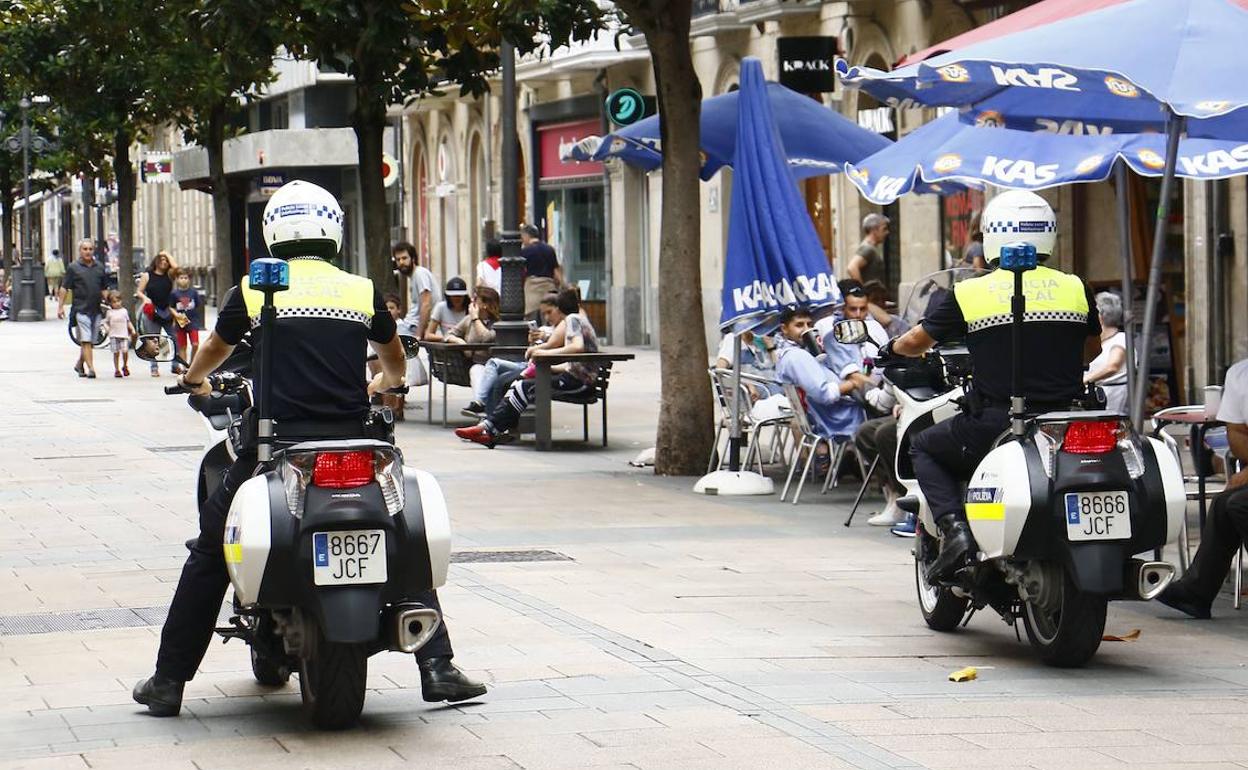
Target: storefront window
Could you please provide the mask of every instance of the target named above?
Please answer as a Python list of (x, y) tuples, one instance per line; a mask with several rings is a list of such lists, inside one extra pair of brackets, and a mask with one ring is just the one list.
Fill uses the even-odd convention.
[(583, 301), (603, 301), (607, 300), (605, 237), (603, 195), (601, 186), (544, 191), (542, 195), (549, 243), (556, 249), (567, 283), (579, 287)]
[(984, 192), (978, 190), (969, 189), (941, 196), (940, 216), (943, 248), (942, 265), (948, 267), (966, 263), (968, 247), (972, 241), (972, 236), (978, 231), (985, 200)]

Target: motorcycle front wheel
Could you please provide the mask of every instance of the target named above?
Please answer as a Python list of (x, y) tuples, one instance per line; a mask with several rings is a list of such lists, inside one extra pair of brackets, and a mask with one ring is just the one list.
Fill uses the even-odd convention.
[(1083, 666), (1094, 656), (1102, 640), (1107, 612), (1107, 602), (1104, 597), (1079, 591), (1069, 574), (1062, 568), (1053, 571), (1059, 575), (1062, 582), (1059, 600), (1046, 608), (1029, 601), (1024, 604), (1023, 620), (1029, 641), (1043, 662), (1051, 666), (1067, 668)]
[(313, 655), (300, 660), (300, 691), (305, 712), (317, 729), (338, 730), (353, 726), (358, 720), (364, 704), (367, 673), (368, 650), (365, 644), (329, 643), (319, 637)]
[(930, 585), (925, 578), (925, 572), (938, 552), (939, 545), (937, 539), (926, 533), (920, 521), (916, 532), (915, 545), (915, 582), (921, 613), (927, 625), (934, 630), (944, 632), (956, 630), (965, 616), (969, 602), (967, 598), (957, 596), (950, 588)]

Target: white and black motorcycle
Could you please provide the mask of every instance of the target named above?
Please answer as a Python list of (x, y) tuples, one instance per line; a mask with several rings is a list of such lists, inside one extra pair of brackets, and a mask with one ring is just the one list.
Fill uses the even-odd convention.
[[(1093, 395), (1066, 411), (1035, 414), (1013, 411), (1013, 423), (975, 470), (965, 491), (965, 512), (980, 552), (950, 579), (929, 583), (924, 575), (939, 551), (938, 530), (915, 476), (909, 450), (918, 433), (960, 412), (972, 378), (970, 355), (963, 345), (942, 345), (920, 358), (889, 357), (875, 362), (894, 389), (901, 407), (895, 465), (898, 480), (909, 492), (897, 504), (919, 518), (914, 552), (915, 580), (921, 613), (929, 628), (949, 632), (968, 622), (971, 614), (987, 605), (1013, 626), (1021, 619), (1032, 647), (1046, 664), (1067, 667), (1084, 665), (1095, 654), (1102, 639), (1108, 600), (1151, 600), (1173, 579), (1174, 567), (1156, 557), (1161, 548), (1177, 539), (1187, 502), (1178, 458), (1163, 442), (1135, 433), (1125, 415), (1100, 410)], [(960, 267), (934, 274), (915, 284), (903, 316), (913, 323), (938, 304), (957, 282), (983, 273)], [(1002, 259), (1002, 268), (1015, 271), (1015, 295), (1021, 298), (1021, 275), (1035, 265), (1034, 252)], [(848, 320), (837, 325), (837, 338), (845, 343), (864, 340), (865, 326)], [(1015, 303), (1014, 373), (1019, 372), (1022, 303)]]
[[(364, 703), (368, 657), (386, 649), (412, 654), (430, 639), (441, 621), (438, 611), (417, 601), (419, 596), (445, 584), (450, 555), (449, 517), (441, 488), (432, 475), (405, 465), (402, 453), (393, 443), (393, 417), (385, 407), (372, 410), (360, 437), (292, 443), (281, 439), (281, 426), (267, 419), (266, 393), (252, 391), (252, 348), (245, 339), (210, 379), (212, 395), (188, 395), (188, 404), (202, 416), (208, 436), (199, 469), (197, 496), (200, 506), (214, 492), (236, 455), (258, 435), (259, 465), (255, 475), (239, 487), (227, 516), (223, 548), (233, 590), (233, 613), (229, 626), (216, 629), (225, 639), (240, 638), (249, 646), (254, 678), (263, 685), (282, 686), (297, 671), (305, 711), (317, 727), (336, 730), (356, 723)], [(135, 353), (146, 360), (168, 361), (174, 358), (167, 336), (145, 335), (138, 339)], [(261, 350), (272, 349), (272, 289), (267, 291), (259, 329)], [(256, 260), (252, 265), (251, 286), (265, 287), (264, 265), (278, 260)], [(414, 339), (403, 340), (409, 358), (417, 349)], [(261, 354), (259, 381), (264, 383), (267, 363)], [(244, 411), (254, 407), (255, 421), (244, 420)], [(179, 386), (170, 386), (165, 393), (185, 393)]]

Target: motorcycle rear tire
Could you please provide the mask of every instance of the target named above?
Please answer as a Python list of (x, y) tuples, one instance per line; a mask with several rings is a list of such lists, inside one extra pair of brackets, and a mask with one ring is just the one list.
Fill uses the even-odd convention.
[(950, 588), (929, 585), (924, 576), (927, 569), (937, 552), (938, 546), (936, 539), (926, 533), (920, 523), (917, 528), (915, 542), (915, 584), (921, 612), (926, 623), (931, 629), (942, 632), (954, 631), (960, 626), (966, 614), (970, 599), (957, 596)]
[(1056, 613), (1046, 613), (1031, 602), (1025, 604), (1023, 615), (1025, 628), (1031, 645), (1045, 664), (1056, 667), (1071, 668), (1083, 666), (1094, 656), (1101, 643), (1107, 614), (1107, 601), (1104, 597), (1079, 591), (1069, 573), (1062, 569), (1062, 604)]
[(323, 638), (318, 640), (313, 656), (300, 659), (300, 688), (304, 711), (317, 728), (327, 730), (340, 730), (353, 726), (358, 720), (363, 708), (367, 675), (368, 650), (366, 645), (325, 642)]

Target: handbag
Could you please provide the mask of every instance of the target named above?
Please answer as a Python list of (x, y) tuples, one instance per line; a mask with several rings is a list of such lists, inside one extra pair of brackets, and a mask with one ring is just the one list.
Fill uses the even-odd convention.
[(410, 387), (424, 386), (429, 383), (429, 375), (421, 359), (418, 357), (407, 360), (406, 384)]

